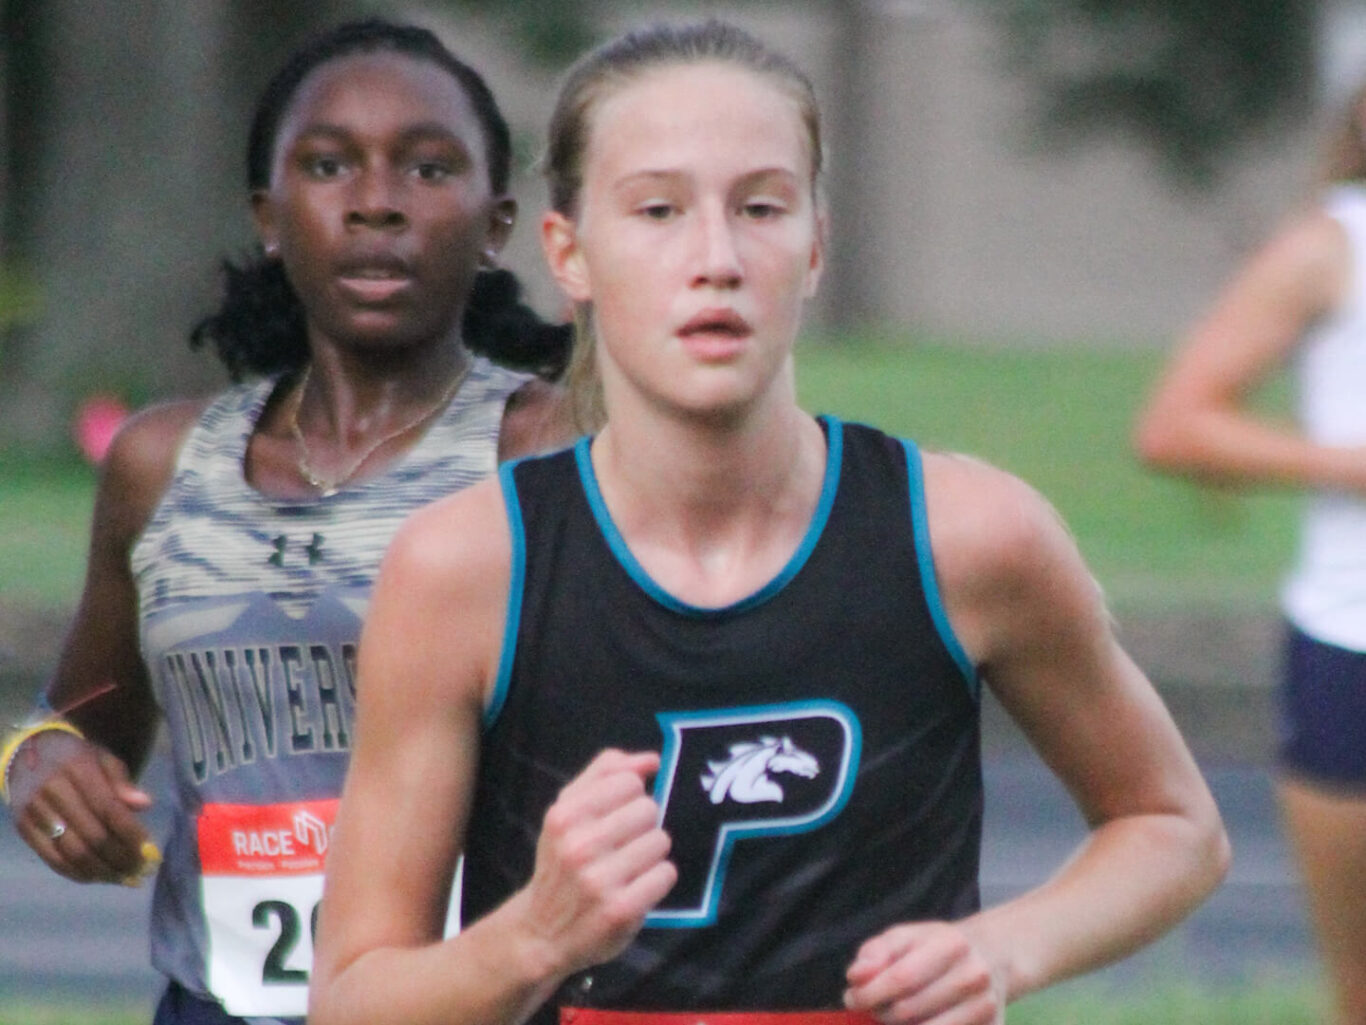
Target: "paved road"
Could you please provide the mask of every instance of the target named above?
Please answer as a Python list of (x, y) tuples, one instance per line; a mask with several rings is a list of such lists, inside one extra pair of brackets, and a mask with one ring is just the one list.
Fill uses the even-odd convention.
[[(1180, 977), (1214, 985), (1302, 971), (1312, 964), (1310, 942), (1293, 873), (1278, 831), (1269, 781), (1261, 765), (1222, 760), (1204, 767), (1223, 809), (1236, 849), (1234, 868), (1226, 885), (1177, 931), (1131, 959), (1073, 985), (1140, 986), (1148, 979)], [(81, 1000), (153, 1001), (159, 983), (147, 965), (146, 919), (149, 890), (75, 886), (53, 877), (6, 824), (0, 825), (0, 995)], [(995, 902), (1037, 882), (1059, 863), (1081, 835), (1081, 821), (1060, 787), (1036, 761), (1013, 749), (990, 751), (987, 760), (987, 815), (982, 876), (985, 901)], [(161, 783), (155, 773), (147, 782), (155, 790)]]

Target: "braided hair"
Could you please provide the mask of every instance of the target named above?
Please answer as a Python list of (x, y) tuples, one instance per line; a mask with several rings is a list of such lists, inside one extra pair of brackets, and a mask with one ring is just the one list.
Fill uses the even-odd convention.
[[(268, 188), (275, 142), (283, 115), (302, 82), (317, 68), (333, 60), (359, 53), (390, 51), (429, 62), (449, 72), (463, 88), (484, 131), (491, 188), (496, 193), (507, 192), (511, 170), (510, 130), (483, 78), (446, 48), (433, 32), (374, 18), (342, 24), (317, 36), (296, 51), (268, 83), (257, 104), (248, 137), (246, 166), (249, 192)], [(247, 376), (298, 372), (309, 360), (305, 312), (280, 263), (258, 250), (237, 263), (228, 258), (222, 262), (223, 292), (219, 309), (199, 322), (191, 332), (190, 343), (195, 349), (211, 343), (234, 382)], [(498, 362), (553, 378), (559, 376), (568, 361), (572, 340), (571, 326), (546, 322), (521, 300), (521, 283), (509, 270), (498, 268), (478, 272), (464, 314), (462, 330), (467, 347)]]

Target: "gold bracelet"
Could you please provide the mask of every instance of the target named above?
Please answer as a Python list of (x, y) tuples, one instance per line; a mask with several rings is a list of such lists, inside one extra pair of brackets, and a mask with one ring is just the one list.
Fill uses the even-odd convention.
[(54, 717), (26, 726), (20, 727), (6, 737), (0, 749), (0, 797), (8, 806), (9, 800), (9, 776), (12, 765), (22, 744), (36, 735), (50, 731), (66, 732), (84, 740), (84, 734), (75, 726), (64, 719)]

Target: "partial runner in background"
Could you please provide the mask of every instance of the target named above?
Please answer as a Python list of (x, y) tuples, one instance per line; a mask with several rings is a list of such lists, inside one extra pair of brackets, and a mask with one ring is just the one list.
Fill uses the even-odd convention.
[(53, 870), (82, 883), (134, 880), (160, 857), (140, 818), (151, 798), (134, 784), (164, 723), (173, 760), (172, 825), (155, 885), (151, 929), (153, 963), (169, 980), (156, 1025), (303, 1019), (324, 856), (354, 734), (355, 668), (361, 623), (381, 556), (398, 524), (411, 510), (492, 474), (499, 459), (565, 443), (571, 437), (560, 390), (536, 376), (555, 377), (567, 362), (570, 330), (543, 322), (518, 300), (518, 282), (496, 260), (513, 227), (509, 130), (482, 78), (425, 29), (369, 20), (328, 30), (304, 45), (270, 81), (258, 105), (248, 141), (246, 179), (262, 249), (242, 265), (227, 264), (225, 304), (194, 333), (214, 346), (238, 385), (209, 400), (176, 401), (141, 411), (120, 429), (102, 469), (84, 594), (41, 713), (5, 746), (5, 781), (18, 833)]
[[(1148, 466), (1212, 484), (1300, 489), (1308, 493), (1298, 559), (1280, 594), (1286, 625), (1280, 708), (1277, 787), (1283, 816), (1303, 877), (1318, 943), (1334, 988), (1337, 1025), (1366, 1024), (1366, 93), (1364, 88), (1347, 105), (1329, 142), (1321, 191), (1304, 209), (1297, 209), (1242, 267), (1184, 337), (1143, 410), (1135, 434), (1136, 451)], [(1295, 424), (1269, 417), (1249, 401), (1259, 385), (1289, 363), (1298, 378), (1298, 417)]]

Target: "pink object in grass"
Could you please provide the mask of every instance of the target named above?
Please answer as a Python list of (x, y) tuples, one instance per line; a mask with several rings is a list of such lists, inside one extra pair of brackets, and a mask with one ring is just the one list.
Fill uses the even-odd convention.
[(121, 400), (109, 395), (95, 395), (86, 399), (77, 409), (72, 428), (73, 438), (88, 461), (96, 465), (101, 463), (117, 430), (129, 414), (129, 410)]

